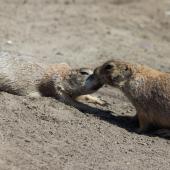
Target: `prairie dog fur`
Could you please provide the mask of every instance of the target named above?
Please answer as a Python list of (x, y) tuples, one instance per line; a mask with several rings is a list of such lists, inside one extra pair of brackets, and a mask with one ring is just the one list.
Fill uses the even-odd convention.
[(138, 119), (140, 128), (139, 128), (138, 132), (143, 132), (148, 130), (150, 126), (154, 126), (160, 128), (166, 128), (170, 129), (170, 73), (162, 72), (143, 65), (135, 64), (130, 64), (130, 63), (118, 60), (110, 60), (95, 69), (94, 74), (95, 79), (94, 80), (99, 82), (102, 84), (108, 84), (114, 87), (118, 88), (125, 94), (135, 107), (137, 112), (136, 117)]
[[(93, 73), (93, 69), (85, 68), (72, 69), (69, 65), (64, 63), (48, 65), (44, 65), (37, 63), (31, 62), (31, 60), (26, 60), (21, 57), (14, 57), (10, 54), (5, 52), (0, 52), (0, 91), (2, 91), (17, 95), (35, 97), (45, 96), (52, 97), (60, 101), (73, 106), (81, 110), (85, 110), (85, 106), (75, 100), (78, 96), (80, 99), (82, 95), (89, 94), (97, 90), (100, 86), (97, 84), (93, 84), (88, 80), (89, 76)], [(82, 98), (86, 100), (90, 100), (95, 103), (104, 104), (98, 99), (87, 96)]]

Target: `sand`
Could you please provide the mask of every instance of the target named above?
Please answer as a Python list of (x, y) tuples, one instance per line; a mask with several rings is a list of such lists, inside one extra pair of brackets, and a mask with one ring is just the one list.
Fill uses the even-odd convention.
[[(170, 71), (170, 0), (164, 0), (86, 0), (0, 0), (0, 50), (9, 52), (12, 54), (19, 54), (29, 60), (45, 63), (54, 63), (65, 62), (69, 64), (74, 68), (83, 67), (95, 67), (108, 60), (116, 58), (126, 60), (131, 62), (145, 64), (163, 71)], [(134, 108), (123, 94), (119, 90), (105, 86), (94, 95), (108, 101), (110, 105), (106, 107), (92, 106), (100, 109), (97, 114), (83, 113), (72, 107), (67, 106), (51, 98), (32, 99), (28, 97), (17, 96), (1, 92), (0, 95), (0, 170), (54, 170), (97, 170), (156, 169), (169, 170), (170, 164), (170, 141), (157, 136), (141, 135), (135, 133), (135, 125), (131, 124), (130, 117), (136, 113)]]

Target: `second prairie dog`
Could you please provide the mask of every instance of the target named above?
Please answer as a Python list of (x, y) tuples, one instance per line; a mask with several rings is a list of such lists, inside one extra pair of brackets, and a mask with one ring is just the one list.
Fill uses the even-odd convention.
[(0, 91), (2, 91), (17, 95), (34, 97), (47, 96), (55, 98), (60, 101), (73, 106), (83, 111), (86, 110), (85, 105), (81, 104), (80, 102), (76, 101), (76, 98), (79, 97), (79, 99), (88, 100), (94, 103), (100, 104), (104, 104), (104, 102), (95, 97), (89, 95), (85, 96), (87, 94), (89, 94), (97, 90), (100, 86), (97, 84), (92, 84), (88, 79), (93, 72), (94, 71), (88, 68), (73, 69), (68, 65), (64, 63), (58, 64), (48, 65), (48, 66), (32, 62), (23, 58), (22, 56), (18, 57), (15, 57), (8, 53), (4, 52), (0, 52)]
[(170, 129), (170, 73), (167, 73), (159, 71), (143, 65), (135, 64), (130, 64), (130, 63), (118, 60), (111, 60), (96, 68), (94, 72), (95, 80), (100, 82), (102, 84), (108, 84), (112, 86), (120, 89), (125, 94), (135, 107), (137, 112), (136, 117), (138, 119), (140, 128), (139, 128), (138, 132), (143, 132), (148, 130), (150, 126), (161, 128), (166, 128)]

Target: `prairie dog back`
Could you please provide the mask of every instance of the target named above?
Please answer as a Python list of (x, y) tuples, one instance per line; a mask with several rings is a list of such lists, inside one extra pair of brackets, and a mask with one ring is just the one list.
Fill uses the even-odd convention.
[(27, 95), (30, 93), (35, 92), (37, 91), (36, 87), (39, 83), (44, 74), (45, 73), (44, 68), (39, 65), (28, 60), (26, 60), (20, 57), (14, 57), (9, 54), (5, 52), (0, 52), (0, 91), (3, 91), (8, 92), (13, 94), (22, 95)]

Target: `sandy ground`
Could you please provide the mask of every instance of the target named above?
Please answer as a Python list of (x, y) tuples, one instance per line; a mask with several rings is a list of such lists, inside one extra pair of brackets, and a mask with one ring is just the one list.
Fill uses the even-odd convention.
[[(97, 66), (107, 60), (113, 58), (126, 59), (127, 61), (141, 63), (166, 71), (170, 71), (170, 0), (66, 0), (0, 0), (0, 51), (9, 51), (14, 54), (18, 53), (30, 59), (45, 63), (66, 62), (73, 67), (89, 66), (93, 67)], [(109, 102), (111, 106), (100, 108), (102, 110), (96, 115), (87, 114), (80, 112), (74, 108), (65, 105), (50, 98), (32, 99), (25, 97), (20, 97), (5, 93), (0, 93), (0, 170), (35, 170), (40, 169), (44, 170), (48, 169), (65, 170), (96, 170), (155, 169), (168, 170), (170, 166), (170, 141), (159, 137), (155, 137), (147, 135), (139, 135), (135, 133), (133, 124), (131, 124), (128, 116), (134, 115), (135, 111), (133, 107), (120, 91), (112, 88), (103, 88), (94, 95), (101, 97)], [(108, 109), (112, 113), (106, 112)]]

